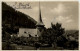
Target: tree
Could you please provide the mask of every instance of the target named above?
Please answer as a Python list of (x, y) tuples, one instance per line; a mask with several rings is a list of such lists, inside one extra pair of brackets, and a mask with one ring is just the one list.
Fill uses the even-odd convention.
[(51, 23), (51, 28), (46, 29), (42, 34), (41, 37), (42, 37), (42, 41), (46, 42), (44, 41), (46, 41), (51, 44), (54, 43), (54, 45), (57, 41), (57, 37), (58, 37), (65, 33), (64, 27), (63, 29), (61, 25), (62, 24), (56, 23), (55, 25)]
[(52, 34), (51, 40), (53, 36), (54, 38), (55, 39), (51, 41), (53, 41), (55, 46), (57, 45), (55, 45), (57, 41), (57, 39), (58, 37), (65, 33), (64, 27), (63, 29), (60, 23), (56, 23), (54, 26), (51, 22), (52, 32), (54, 32), (54, 34)]
[(61, 24), (57, 23), (55, 24), (57, 25), (53, 25), (51, 22), (52, 29), (56, 31), (55, 32), (56, 36), (59, 36), (65, 33), (64, 27), (63, 29), (61, 26)]

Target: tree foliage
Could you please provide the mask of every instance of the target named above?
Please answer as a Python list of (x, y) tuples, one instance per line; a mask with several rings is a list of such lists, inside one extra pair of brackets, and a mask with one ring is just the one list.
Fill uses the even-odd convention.
[(65, 33), (64, 27), (63, 29), (60, 23), (52, 24), (51, 22), (51, 28), (46, 29), (42, 34), (41, 37), (42, 37), (42, 41), (45, 41), (43, 42), (47, 41), (48, 43), (52, 43), (57, 41), (57, 37), (58, 37)]

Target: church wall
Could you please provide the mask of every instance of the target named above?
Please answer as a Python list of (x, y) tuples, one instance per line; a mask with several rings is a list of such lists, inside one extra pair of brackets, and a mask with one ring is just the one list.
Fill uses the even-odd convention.
[(29, 34), (34, 37), (35, 37), (36, 34), (38, 37), (37, 33), (37, 29), (33, 29), (23, 28), (19, 28), (19, 37), (24, 36), (25, 37), (29, 37)]

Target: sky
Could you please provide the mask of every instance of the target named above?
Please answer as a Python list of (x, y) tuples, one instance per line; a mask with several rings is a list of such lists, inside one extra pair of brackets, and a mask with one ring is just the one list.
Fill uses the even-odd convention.
[[(77, 1), (60, 1), (62, 2), (58, 1), (54, 1), (50, 2), (52, 1), (48, 2), (46, 1), (44, 2), (40, 2), (41, 14), (43, 22), (46, 28), (52, 27), (51, 26), (51, 22), (54, 24), (58, 23), (57, 22), (62, 24), (62, 27), (66, 29), (67, 30), (78, 30), (79, 28), (79, 10), (78, 6), (79, 8), (78, 3)], [(8, 6), (9, 5), (18, 11), (19, 11), (30, 16), (31, 17), (35, 20), (38, 21), (39, 15), (39, 2), (31, 2), (28, 1), (28, 2), (6, 2)], [(29, 2), (29, 6), (31, 6), (31, 8), (29, 9), (25, 8), (27, 9), (22, 8), (16, 9), (15, 6), (19, 7), (18, 6), (17, 4), (19, 3), (28, 4)], [(17, 3), (16, 5), (14, 4)]]

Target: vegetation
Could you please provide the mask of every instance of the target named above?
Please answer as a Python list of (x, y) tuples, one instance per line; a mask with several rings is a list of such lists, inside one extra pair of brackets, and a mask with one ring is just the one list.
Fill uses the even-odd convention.
[[(76, 35), (76, 37), (73, 37), (75, 34), (78, 34), (78, 31), (75, 32), (70, 35), (72, 37), (76, 40), (70, 40), (66, 38), (67, 34), (65, 36), (65, 29), (63, 28), (62, 27), (60, 23), (52, 24), (51, 22), (51, 28), (46, 29), (42, 34), (40, 41), (42, 43), (53, 45), (51, 46), (56, 49), (59, 47), (62, 47), (62, 49), (73, 49), (78, 48), (78, 41), (75, 41), (79, 38), (75, 38), (79, 36)], [(70, 33), (70, 32), (69, 31), (69, 33)], [(74, 35), (73, 36), (73, 34), (74, 34)]]
[(63, 34), (65, 33), (64, 27), (63, 29), (61, 26), (62, 25), (58, 23), (55, 25), (54, 26), (51, 22), (51, 28), (46, 29), (42, 34), (41, 39), (40, 41), (45, 43), (49, 43), (52, 44), (57, 42), (57, 38)]

